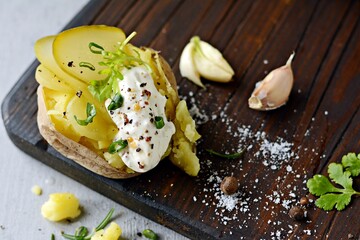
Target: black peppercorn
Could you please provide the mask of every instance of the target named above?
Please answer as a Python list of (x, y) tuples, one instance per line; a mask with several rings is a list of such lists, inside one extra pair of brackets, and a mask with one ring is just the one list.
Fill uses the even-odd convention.
[(301, 197), (300, 201), (300, 205), (304, 206), (305, 205), (309, 204), (309, 199), (305, 196), (303, 197)]
[(301, 207), (295, 206), (293, 206), (289, 211), (289, 216), (294, 219), (298, 221), (299, 221), (303, 220), (305, 216), (304, 211)]
[(232, 176), (227, 176), (229, 177), (225, 177), (221, 183), (220, 188), (226, 195), (231, 195), (235, 193), (238, 189), (238, 182), (237, 178), (236, 178)]

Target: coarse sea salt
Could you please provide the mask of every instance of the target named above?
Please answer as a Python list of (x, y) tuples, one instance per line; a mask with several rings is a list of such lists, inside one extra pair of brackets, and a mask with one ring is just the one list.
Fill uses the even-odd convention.
[[(240, 229), (248, 228), (250, 223), (261, 219), (260, 212), (260, 207), (270, 211), (270, 215), (274, 221), (269, 220), (269, 224), (273, 225), (274, 232), (269, 232), (266, 239), (283, 239), (294, 231), (294, 226), (285, 224), (288, 222), (275, 221), (279, 214), (288, 214), (288, 210), (298, 201), (299, 191), (304, 190), (288, 183), (288, 187), (281, 185), (287, 176), (292, 175), (297, 182), (306, 179), (305, 172), (301, 172), (301, 176), (292, 166), (292, 162), (299, 159), (297, 151), (301, 148), (293, 149), (294, 145), (293, 143), (280, 136), (272, 136), (266, 133), (263, 129), (266, 127), (264, 122), (257, 126), (255, 131), (253, 126), (240, 123), (231, 117), (227, 112), (231, 100), (223, 107), (219, 106), (215, 112), (211, 113), (206, 113), (203, 109), (198, 107), (196, 98), (200, 94), (191, 92), (188, 97), (185, 97), (188, 103), (190, 113), (198, 125), (206, 123), (208, 121), (216, 121), (221, 124), (225, 128), (219, 129), (212, 129), (211, 133), (215, 136), (221, 134), (226, 140), (221, 143), (215, 150), (226, 153), (230, 153), (237, 152), (245, 148), (247, 149), (245, 158), (248, 163), (257, 167), (262, 164), (265, 168), (262, 176), (260, 175), (250, 182), (251, 186), (242, 183), (239, 191), (232, 195), (225, 195), (220, 188), (220, 183), (225, 176), (231, 175), (232, 172), (240, 173), (243, 178), (246, 178), (248, 173), (241, 173), (242, 169), (242, 159), (222, 169), (212, 166), (212, 161), (208, 159), (201, 162), (201, 168), (202, 174), (207, 174), (207, 180), (204, 182), (200, 180), (202, 188), (196, 196), (193, 196), (193, 200), (204, 205), (208, 209), (210, 206), (214, 210), (212, 218), (216, 221), (225, 226), (229, 232), (237, 228)], [(263, 185), (269, 181), (267, 170), (272, 171), (282, 170), (283, 175), (271, 180), (278, 183), (279, 189), (276, 191), (263, 192)], [(289, 132), (284, 129), (283, 134), (288, 137)], [(282, 209), (279, 213), (276, 206), (277, 205)], [(310, 136), (310, 128), (305, 135)]]
[[(204, 110), (200, 110), (200, 109), (192, 91), (191, 91), (187, 94), (189, 94), (189, 97), (185, 96), (180, 96), (180, 99), (183, 99), (187, 101), (189, 112), (192, 118), (193, 118), (197, 125), (201, 125), (209, 121), (210, 117), (206, 114)], [(216, 115), (212, 115), (211, 118), (213, 120), (218, 116)]]

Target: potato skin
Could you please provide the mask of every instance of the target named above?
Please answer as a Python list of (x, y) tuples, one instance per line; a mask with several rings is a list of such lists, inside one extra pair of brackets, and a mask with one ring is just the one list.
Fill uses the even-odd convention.
[[(38, 107), (37, 122), (40, 133), (49, 144), (60, 153), (66, 157), (74, 161), (89, 170), (104, 177), (115, 179), (124, 179), (134, 177), (140, 175), (140, 173), (129, 173), (124, 170), (117, 169), (113, 167), (103, 158), (88, 148), (66, 137), (57, 131), (52, 124), (47, 114), (46, 107), (43, 95), (43, 87), (40, 85), (37, 90), (37, 97)], [(177, 92), (177, 86), (175, 77), (168, 63), (160, 56), (161, 65), (166, 76), (173, 89)]]

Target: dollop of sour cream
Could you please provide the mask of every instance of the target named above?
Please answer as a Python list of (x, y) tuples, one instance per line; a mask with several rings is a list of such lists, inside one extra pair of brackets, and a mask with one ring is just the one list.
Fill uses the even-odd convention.
[[(165, 96), (161, 95), (157, 89), (151, 76), (145, 67), (134, 67), (123, 73), (124, 79), (118, 81), (119, 90), (124, 100), (122, 106), (116, 110), (108, 111), (112, 119), (117, 126), (119, 131), (115, 137), (114, 141), (123, 140), (127, 140), (128, 144), (126, 148), (118, 152), (119, 156), (128, 167), (137, 172), (146, 172), (153, 168), (158, 164), (168, 147), (172, 136), (175, 132), (175, 127), (173, 123), (167, 120), (165, 113), (165, 105), (167, 100)], [(155, 120), (156, 115), (162, 117), (165, 125), (160, 129), (156, 129)], [(105, 101), (106, 108), (111, 103), (111, 99)]]

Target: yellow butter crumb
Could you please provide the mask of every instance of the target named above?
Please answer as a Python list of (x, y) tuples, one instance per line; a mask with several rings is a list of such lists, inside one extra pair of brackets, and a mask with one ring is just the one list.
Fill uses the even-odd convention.
[(118, 240), (122, 232), (122, 231), (120, 227), (117, 223), (113, 222), (111, 222), (109, 227), (108, 228), (104, 230), (104, 229), (97, 231), (91, 238), (91, 240)]
[(32, 193), (34, 193), (34, 194), (39, 196), (40, 195), (42, 194), (42, 188), (40, 186), (36, 185), (34, 185), (31, 189)]
[(79, 216), (81, 212), (79, 208), (79, 201), (75, 196), (74, 194), (70, 193), (54, 193), (49, 195), (49, 200), (42, 205), (41, 209), (41, 213), (43, 217), (51, 221), (60, 221), (65, 219), (74, 218), (78, 217)]

